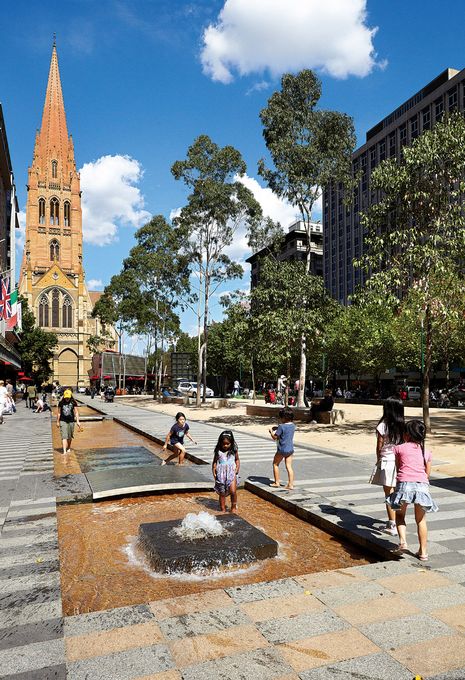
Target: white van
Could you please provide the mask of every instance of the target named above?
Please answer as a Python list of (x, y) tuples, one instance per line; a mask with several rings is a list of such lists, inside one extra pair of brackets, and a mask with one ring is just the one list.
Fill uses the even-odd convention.
[(407, 386), (407, 400), (414, 401), (420, 401), (421, 397), (421, 388), (418, 386)]

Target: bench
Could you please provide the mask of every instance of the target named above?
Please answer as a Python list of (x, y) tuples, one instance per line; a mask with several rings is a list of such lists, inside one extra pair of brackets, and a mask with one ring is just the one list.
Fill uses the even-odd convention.
[(316, 413), (316, 417), (317, 423), (322, 424), (334, 424), (345, 419), (345, 412), (340, 409), (333, 409), (330, 411), (321, 411)]
[(189, 404), (189, 399), (188, 397), (180, 396), (163, 396), (162, 399), (162, 403), (166, 404), (170, 404), (170, 403), (174, 404), (185, 405)]

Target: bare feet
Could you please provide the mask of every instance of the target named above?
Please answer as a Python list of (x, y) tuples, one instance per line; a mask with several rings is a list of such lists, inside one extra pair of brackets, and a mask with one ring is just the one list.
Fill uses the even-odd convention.
[(295, 488), (292, 486), (286, 485), (285, 489), (288, 490), (292, 490)]
[(236, 514), (238, 514), (238, 510), (237, 506), (232, 506), (230, 512)]
[(164, 460), (162, 460), (161, 465), (162, 466), (166, 465), (166, 461)]
[(276, 488), (280, 488), (280, 483), (270, 483), (270, 486)]

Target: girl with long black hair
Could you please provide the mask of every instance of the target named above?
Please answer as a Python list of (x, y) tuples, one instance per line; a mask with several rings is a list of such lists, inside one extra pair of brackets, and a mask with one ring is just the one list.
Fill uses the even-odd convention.
[[(377, 460), (376, 467), (370, 483), (382, 486), (387, 499), (393, 491), (396, 484), (396, 467), (394, 449), (396, 445), (402, 443), (404, 431), (404, 403), (394, 395), (385, 400), (383, 407), (383, 414), (378, 423), (376, 430), (377, 438), (376, 454)], [(388, 520), (384, 531), (391, 535), (397, 535), (397, 530), (394, 510), (386, 504)]]

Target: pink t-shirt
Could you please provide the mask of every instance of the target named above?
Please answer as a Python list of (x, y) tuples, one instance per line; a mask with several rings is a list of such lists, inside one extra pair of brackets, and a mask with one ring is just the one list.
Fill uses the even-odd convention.
[(420, 445), (412, 442), (407, 442), (394, 447), (394, 451), (396, 459), (397, 473), (397, 482), (419, 482), (428, 483), (428, 477), (425, 468), (425, 464), (432, 460), (432, 453), (426, 449), (424, 453), (424, 459)]

